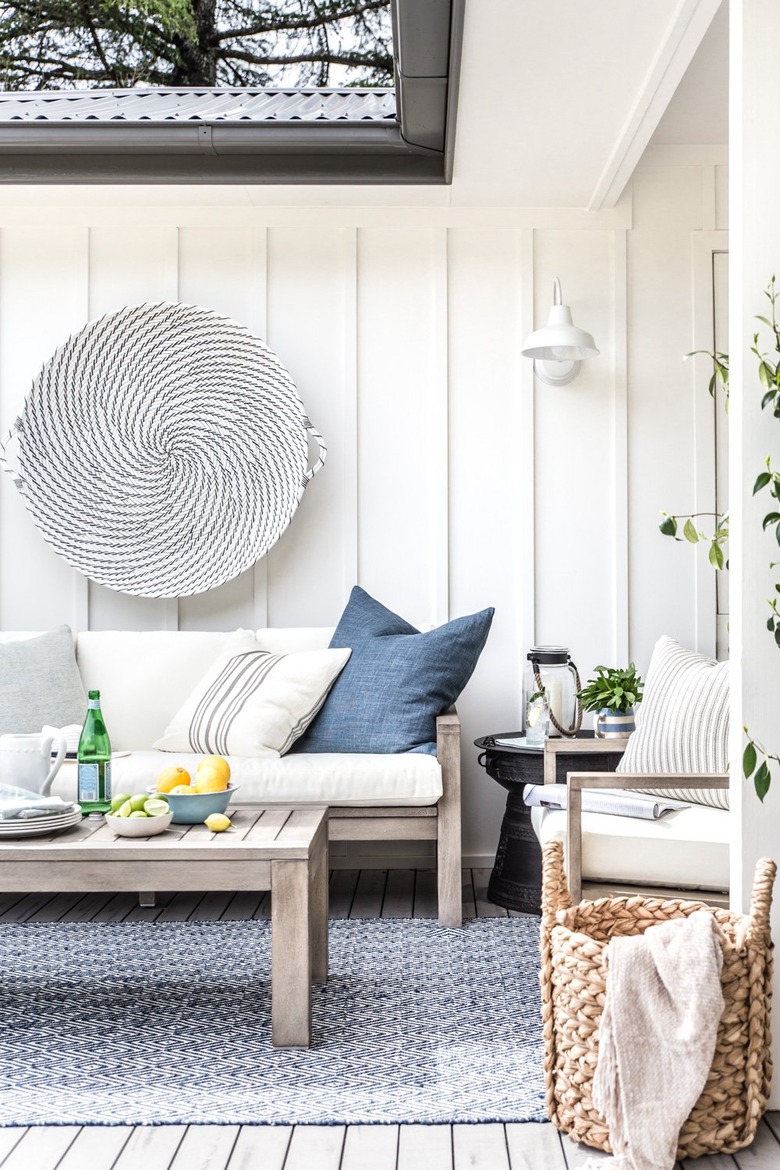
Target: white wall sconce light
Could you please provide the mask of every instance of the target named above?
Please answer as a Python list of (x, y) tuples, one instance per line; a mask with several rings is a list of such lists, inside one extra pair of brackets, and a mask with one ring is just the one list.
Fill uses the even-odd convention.
[(574, 325), (569, 307), (563, 304), (560, 281), (554, 278), (554, 301), (546, 327), (534, 331), (526, 340), (521, 351), (522, 356), (534, 359), (534, 373), (541, 382), (550, 385), (563, 386), (573, 381), (579, 373), (582, 360), (600, 354), (591, 335)]

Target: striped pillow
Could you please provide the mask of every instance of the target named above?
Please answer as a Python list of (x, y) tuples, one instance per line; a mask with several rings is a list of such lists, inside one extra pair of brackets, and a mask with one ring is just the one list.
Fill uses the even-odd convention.
[[(728, 767), (729, 713), (729, 662), (721, 662), (690, 652), (670, 637), (664, 636), (656, 644), (646, 676), (643, 700), (637, 710), (635, 731), (630, 737), (617, 771), (632, 773), (698, 773), (725, 773)], [(728, 791), (720, 789), (672, 789), (654, 790), (648, 787), (647, 793), (728, 810)]]
[(331, 649), (284, 654), (273, 654), (259, 648), (253, 634), (239, 630), (229, 641), (153, 747), (162, 751), (277, 758), (284, 754), (309, 725), (322, 706), (330, 688), (351, 654), (351, 649)]

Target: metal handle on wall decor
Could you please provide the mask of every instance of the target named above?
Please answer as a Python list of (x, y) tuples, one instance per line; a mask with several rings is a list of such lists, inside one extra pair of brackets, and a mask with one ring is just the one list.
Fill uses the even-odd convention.
[(24, 481), (14, 466), (10, 463), (7, 451), (11, 444), (16, 438), (20, 429), (20, 419), (17, 418), (0, 445), (0, 468), (10, 476), (19, 492), (24, 492)]
[(310, 482), (313, 477), (324, 465), (327, 454), (327, 447), (322, 436), (314, 427), (308, 418), (304, 418), (304, 427), (308, 434), (316, 441), (318, 448), (318, 457), (313, 465), (304, 475), (304, 486)]

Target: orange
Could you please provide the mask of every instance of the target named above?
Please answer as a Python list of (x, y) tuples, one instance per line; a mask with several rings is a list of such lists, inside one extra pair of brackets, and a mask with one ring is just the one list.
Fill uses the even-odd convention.
[(195, 792), (200, 793), (216, 792), (225, 791), (228, 786), (228, 780), (225, 776), (223, 770), (210, 766), (198, 768), (193, 786)]
[(191, 781), (191, 776), (184, 767), (172, 765), (164, 769), (159, 775), (157, 779), (157, 791), (161, 793), (169, 793), (176, 787), (185, 784), (189, 785)]
[(207, 755), (200, 760), (197, 766), (196, 772), (200, 772), (202, 769), (209, 768), (217, 769), (224, 776), (226, 784), (229, 782), (231, 773), (230, 765), (226, 759), (220, 756), (214, 755)]

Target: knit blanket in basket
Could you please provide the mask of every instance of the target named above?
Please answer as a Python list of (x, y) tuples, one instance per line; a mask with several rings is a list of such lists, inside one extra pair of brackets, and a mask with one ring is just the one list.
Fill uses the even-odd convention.
[(724, 1008), (720, 978), (723, 956), (715, 917), (703, 910), (653, 926), (639, 936), (613, 938), (608, 947), (605, 1005), (599, 1032), (598, 1062), (593, 1084), (593, 1102), (607, 1120), (614, 1159), (590, 1159), (585, 1169), (634, 1170), (673, 1170), (680, 1130), (704, 1088), (714, 1056), (718, 1024)]

